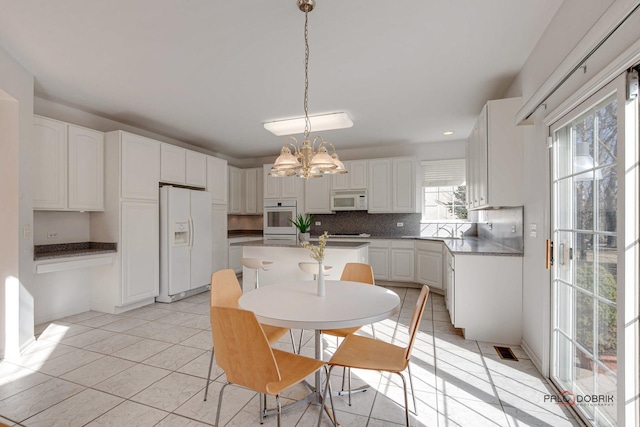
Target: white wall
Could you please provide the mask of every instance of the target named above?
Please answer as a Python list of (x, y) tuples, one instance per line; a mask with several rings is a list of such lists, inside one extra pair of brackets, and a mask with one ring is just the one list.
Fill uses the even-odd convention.
[[(548, 375), (550, 315), (549, 311), (550, 291), (550, 273), (544, 267), (545, 251), (545, 241), (550, 235), (549, 212), (550, 189), (549, 184), (549, 159), (547, 145), (548, 128), (543, 122), (545, 116), (590, 79), (623, 50), (640, 38), (640, 25), (636, 22), (625, 24), (617, 35), (599, 49), (597, 54), (588, 61), (586, 72), (580, 71), (570, 78), (556, 94), (546, 101), (546, 106), (541, 107), (532, 115), (534, 124), (525, 126), (525, 163), (524, 167), (525, 197), (524, 221), (525, 235), (525, 254), (523, 266), (523, 346), (527, 349), (542, 372)], [(525, 102), (544, 82), (592, 27), (607, 9), (627, 0), (603, 0), (597, 1), (565, 0), (509, 90), (507, 96), (523, 96)], [(529, 237), (529, 225), (536, 223), (538, 228), (537, 237)]]
[[(90, 230), (90, 222), (91, 214), (87, 212), (74, 212), (34, 211), (34, 245), (45, 245), (61, 243), (67, 243), (86, 242), (91, 241)], [(49, 237), (54, 234), (58, 235), (55, 237)]]
[[(33, 284), (33, 242), (31, 232), (24, 238), (22, 232), (25, 226), (29, 231), (32, 227), (31, 162), (31, 145), (30, 138), (32, 126), (33, 100), (33, 76), (0, 47), (0, 137), (0, 177), (2, 184), (0, 188), (0, 198), (2, 205), (0, 212), (0, 232), (3, 237), (0, 252), (0, 357), (17, 351), (16, 346), (23, 347), (33, 339), (33, 300), (29, 291)], [(7, 286), (14, 287), (12, 295), (7, 294)], [(8, 312), (12, 317), (7, 318)]]

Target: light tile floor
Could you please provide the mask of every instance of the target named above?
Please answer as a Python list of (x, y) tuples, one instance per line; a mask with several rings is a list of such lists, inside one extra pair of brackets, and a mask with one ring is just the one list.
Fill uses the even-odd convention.
[[(85, 312), (36, 327), (37, 340), (20, 358), (0, 361), (0, 422), (13, 426), (211, 426), (215, 419), (219, 391), (225, 380), (222, 371), (215, 365), (207, 402), (203, 400), (211, 343), (208, 313), (208, 292), (171, 304), (154, 304), (119, 315)], [(543, 401), (545, 394), (553, 392), (520, 347), (512, 347), (519, 361), (501, 361), (490, 343), (465, 340), (450, 323), (443, 297), (432, 293), (429, 298), (411, 360), (418, 414), (411, 414), (413, 426), (560, 426), (579, 425), (564, 408)], [(354, 370), (352, 387), (368, 384), (371, 389), (352, 396), (352, 406), (348, 406), (346, 397), (334, 397), (338, 420), (344, 426), (388, 426), (404, 424), (402, 384), (396, 375)], [(258, 397), (254, 392), (229, 385), (225, 391), (220, 424), (231, 426), (258, 425)], [(404, 344), (408, 337), (407, 327), (418, 293), (417, 289), (393, 287), (404, 302), (398, 317), (375, 324), (377, 339)], [(313, 405), (302, 405), (283, 414), (283, 425), (315, 426), (319, 408)], [(300, 384), (283, 394), (283, 403), (293, 402), (307, 392)], [(307, 331), (303, 355), (314, 355), (312, 333)], [(325, 337), (325, 360), (335, 351), (336, 339)], [(332, 378), (334, 389), (341, 385), (341, 373), (336, 369)], [(291, 345), (286, 335), (276, 346), (288, 351)], [(276, 425), (274, 416), (265, 420), (264, 426)], [(366, 326), (360, 333), (369, 334), (372, 330)], [(270, 398), (269, 407), (276, 401)]]

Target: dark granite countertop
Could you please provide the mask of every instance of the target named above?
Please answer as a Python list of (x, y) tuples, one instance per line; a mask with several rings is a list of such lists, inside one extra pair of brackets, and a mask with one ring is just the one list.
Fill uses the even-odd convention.
[[(286, 240), (276, 240), (260, 239), (244, 242), (231, 243), (230, 246), (252, 246), (275, 247), (304, 248), (303, 246), (297, 242)], [(355, 249), (368, 246), (369, 242), (361, 242), (357, 241), (349, 242), (331, 242), (330, 239), (327, 243), (326, 248), (335, 249)], [(312, 242), (310, 243), (317, 244), (316, 242)]]
[(34, 245), (34, 261), (42, 260), (73, 257), (106, 253), (117, 253), (117, 243), (93, 242), (81, 242), (79, 243), (67, 243), (61, 244), (39, 245)]

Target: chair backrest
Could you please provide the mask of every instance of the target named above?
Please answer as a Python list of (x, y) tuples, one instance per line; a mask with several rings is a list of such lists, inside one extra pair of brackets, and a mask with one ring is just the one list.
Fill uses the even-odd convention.
[(406, 349), (405, 356), (406, 359), (409, 360), (422, 316), (425, 308), (429, 293), (429, 287), (425, 285), (423, 286), (416, 302), (416, 303), (409, 327), (409, 334), (410, 336), (409, 343)]
[(211, 277), (210, 302), (210, 306), (237, 307), (238, 300), (242, 295), (242, 290), (235, 273), (233, 269), (225, 269), (213, 273)]
[(263, 393), (267, 393), (267, 384), (280, 381), (281, 377), (274, 355), (263, 330), (253, 312), (237, 308), (217, 306), (212, 306), (210, 312), (211, 325), (216, 362), (224, 371), (229, 382)]
[(372, 267), (368, 264), (358, 263), (347, 263), (344, 268), (340, 280), (344, 281), (348, 281), (359, 282), (369, 284), (375, 284)]

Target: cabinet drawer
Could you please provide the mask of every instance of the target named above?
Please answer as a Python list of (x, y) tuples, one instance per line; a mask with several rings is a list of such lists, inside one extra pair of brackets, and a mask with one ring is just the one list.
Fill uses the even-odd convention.
[(431, 251), (435, 251), (439, 252), (442, 251), (442, 243), (438, 241), (425, 241), (421, 240), (416, 242), (415, 241), (416, 249), (420, 250)]
[(401, 240), (392, 240), (391, 243), (391, 248), (410, 249), (414, 249), (414, 245), (415, 245), (414, 241), (409, 239), (405, 239)]
[(370, 243), (370, 248), (384, 248), (388, 249), (389, 247), (389, 240), (379, 240), (375, 239), (377, 240), (371, 240)]

